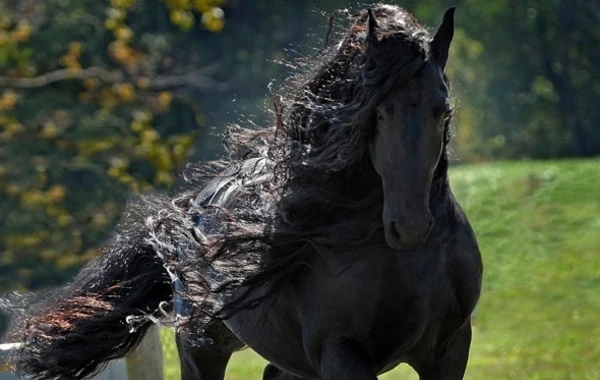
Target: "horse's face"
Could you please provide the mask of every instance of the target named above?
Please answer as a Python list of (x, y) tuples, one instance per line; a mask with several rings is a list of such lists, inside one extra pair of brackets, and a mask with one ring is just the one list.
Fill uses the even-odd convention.
[(429, 207), (430, 190), (434, 173), (443, 150), (444, 129), (451, 112), (447, 85), (443, 77), (443, 73), (453, 29), (452, 12), (445, 14), (443, 22), (431, 43), (431, 56), (409, 81), (401, 86), (392, 90), (376, 107), (375, 114), (376, 131), (370, 146), (370, 155), (373, 166), (381, 178), (384, 193), (383, 220), (387, 242), (393, 249), (417, 249), (425, 244), (434, 225), (434, 218)]

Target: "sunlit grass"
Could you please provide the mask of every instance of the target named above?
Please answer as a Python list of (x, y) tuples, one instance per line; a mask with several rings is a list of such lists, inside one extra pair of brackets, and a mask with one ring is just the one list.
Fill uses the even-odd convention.
[[(476, 231), (484, 259), (485, 269), (483, 293), (474, 320), (474, 337), (466, 379), (557, 379), (600, 379), (600, 344), (600, 226), (600, 159), (545, 162), (510, 162), (463, 166), (452, 169), (451, 174), (453, 188)], [(227, 372), (228, 380), (260, 379), (265, 362), (247, 349), (234, 355)], [(163, 339), (165, 346), (167, 380), (178, 379), (178, 363), (172, 339)], [(379, 378), (389, 380), (418, 379), (409, 367), (401, 367)]]

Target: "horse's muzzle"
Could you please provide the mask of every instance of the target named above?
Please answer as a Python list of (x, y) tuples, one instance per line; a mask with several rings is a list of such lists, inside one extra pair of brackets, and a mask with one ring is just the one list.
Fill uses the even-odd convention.
[(421, 248), (426, 243), (433, 228), (434, 222), (433, 216), (428, 212), (423, 218), (412, 218), (404, 222), (400, 222), (394, 219), (385, 224), (385, 237), (389, 246), (394, 249), (409, 250)]

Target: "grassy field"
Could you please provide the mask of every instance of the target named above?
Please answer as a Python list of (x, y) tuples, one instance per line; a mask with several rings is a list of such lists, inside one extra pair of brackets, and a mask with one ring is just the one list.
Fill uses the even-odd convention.
[[(522, 379), (537, 380), (600, 379), (600, 159), (541, 162), (512, 162), (463, 166), (452, 169), (451, 174), (453, 188), (476, 231), (484, 258), (485, 271), (483, 293), (474, 318), (474, 337), (466, 379)], [(264, 361), (247, 349), (235, 355), (228, 369), (227, 380), (260, 379)], [(166, 375), (167, 380), (178, 379), (177, 355), (171, 339), (165, 339)], [(379, 378), (389, 380), (418, 378), (410, 369), (403, 366)]]

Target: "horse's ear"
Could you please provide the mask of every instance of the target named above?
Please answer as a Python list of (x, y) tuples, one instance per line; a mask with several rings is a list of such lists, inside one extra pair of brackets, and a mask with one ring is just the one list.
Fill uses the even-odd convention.
[(376, 30), (378, 26), (376, 18), (372, 10), (370, 8), (367, 10), (368, 16), (368, 30), (367, 41), (369, 44), (373, 44), (377, 42), (378, 42), (376, 34)]
[(431, 55), (437, 62), (443, 71), (447, 62), (449, 49), (454, 33), (454, 16), (455, 8), (451, 6), (445, 13), (441, 24), (435, 34), (430, 44)]

